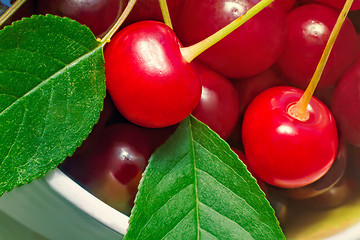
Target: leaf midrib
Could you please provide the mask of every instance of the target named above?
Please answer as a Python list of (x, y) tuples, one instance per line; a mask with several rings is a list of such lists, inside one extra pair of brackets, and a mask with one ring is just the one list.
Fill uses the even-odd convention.
[(194, 146), (195, 139), (193, 138), (193, 134), (191, 125), (191, 119), (189, 118), (188, 117), (190, 136), (191, 142), (191, 146), (193, 158), (192, 157), (193, 162), (194, 180), (194, 185), (195, 201), (195, 205), (196, 223), (196, 234), (197, 238), (195, 239), (199, 240), (200, 238), (200, 229), (199, 210), (199, 204), (198, 189), (197, 174), (196, 159), (195, 144)]
[(66, 65), (58, 71), (56, 72), (52, 75), (45, 79), (37, 85), (22, 96), (12, 103), (1, 112), (0, 111), (0, 116), (2, 116), (5, 112), (9, 110), (18, 102), (28, 95), (29, 95), (34, 92), (53, 79), (56, 79), (57, 76), (63, 73), (68, 69), (69, 69), (78, 63), (95, 53), (96, 51), (104, 46), (104, 43), (101, 43), (103, 44), (99, 44), (96, 48), (94, 48), (87, 53), (83, 55)]

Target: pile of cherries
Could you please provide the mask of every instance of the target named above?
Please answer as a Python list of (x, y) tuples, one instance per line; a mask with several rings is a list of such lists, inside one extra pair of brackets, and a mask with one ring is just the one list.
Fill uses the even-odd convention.
[[(360, 27), (360, 0), (355, 0), (348, 18), (341, 29), (315, 93), (308, 106), (305, 119), (295, 117), (289, 113), (292, 105), (300, 99), (314, 73), (330, 34), (345, 0), (277, 0), (228, 36), (202, 53), (192, 62), (191, 47), (243, 14), (261, 0), (167, 0), (174, 31), (161, 22), (162, 18), (158, 0), (139, 0), (119, 31), (105, 48), (105, 67), (108, 92), (100, 118), (89, 137), (71, 158), (67, 159), (61, 166), (65, 172), (99, 198), (126, 214), (130, 212), (141, 175), (153, 151), (166, 141), (181, 120), (191, 114), (206, 124), (228, 142), (258, 181), (273, 206), (282, 225), (286, 225), (286, 219), (289, 212), (296, 211), (295, 206), (303, 204), (310, 208), (333, 208), (345, 203), (358, 189), (360, 142), (360, 42), (358, 34)], [(33, 2), (37, 13), (51, 13), (72, 18), (88, 26), (98, 37), (102, 37), (120, 16), (128, 1), (111, 0), (85, 1), (65, 0), (39, 0)]]

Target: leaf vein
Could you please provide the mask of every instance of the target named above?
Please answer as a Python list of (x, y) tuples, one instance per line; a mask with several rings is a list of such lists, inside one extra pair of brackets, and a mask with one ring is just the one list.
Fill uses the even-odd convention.
[(188, 187), (192, 185), (191, 183), (185, 186), (176, 193), (170, 197), (167, 201), (152, 213), (150, 217), (147, 221), (142, 227), (139, 231), (138, 235), (137, 235), (136, 239), (140, 239), (138, 238), (140, 237), (142, 232), (151, 221), (151, 220), (157, 212), (159, 212), (161, 208), (162, 208), (169, 202), (182, 192), (184, 190)]
[(193, 163), (194, 171), (193, 169), (194, 177), (194, 186), (195, 200), (195, 204), (196, 222), (196, 228), (197, 234), (196, 232), (197, 238), (199, 240), (200, 238), (200, 229), (199, 210), (199, 200), (198, 191), (197, 174), (196, 169), (197, 171), (196, 160), (196, 156), (195, 145), (194, 143), (195, 141), (192, 130), (190, 118), (189, 120), (188, 118), (190, 135), (192, 141), (191, 142), (191, 147), (193, 155)]
[(177, 227), (190, 213), (195, 209), (191, 208), (178, 222), (175, 226), (170, 229), (169, 230), (161, 239), (165, 239), (167, 235), (169, 235), (171, 231)]
[[(72, 67), (87, 57), (94, 53), (100, 48), (104, 45), (98, 45), (98, 46), (88, 53), (83, 55), (80, 57), (74, 60), (74, 61), (67, 65), (63, 68), (56, 72), (52, 75), (45, 79), (36, 86), (22, 96), (23, 97), (27, 97), (25, 96), (29, 95), (37, 90), (42, 86), (51, 81), (57, 76), (61, 74), (68, 69)], [(5, 112), (9, 110), (14, 104), (18, 102), (20, 98), (18, 99), (7, 107), (1, 112), (0, 111), (0, 116)]]

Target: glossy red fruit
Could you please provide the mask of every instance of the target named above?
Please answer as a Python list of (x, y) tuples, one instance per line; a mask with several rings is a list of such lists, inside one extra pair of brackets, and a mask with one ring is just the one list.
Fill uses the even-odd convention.
[(353, 145), (360, 146), (360, 60), (358, 60), (356, 64), (344, 75), (342, 79), (336, 87), (333, 96), (331, 105), (331, 109), (337, 121), (339, 128), (340, 133), (342, 137)]
[[(314, 73), (328, 39), (338, 17), (339, 12), (329, 7), (319, 4), (309, 4), (293, 9), (288, 16), (288, 31), (286, 47), (278, 62), (279, 67), (288, 80), (294, 85), (302, 89), (305, 89)], [(351, 65), (355, 61), (359, 51), (359, 41), (355, 29), (348, 18), (344, 23), (335, 43), (320, 81), (317, 88), (327, 87), (335, 84), (339, 81), (341, 76)]]
[[(197, 58), (218, 72), (225, 76), (233, 78), (249, 77), (260, 73), (272, 65), (277, 59), (283, 50), (286, 33), (286, 19), (284, 11), (277, 7), (266, 7), (266, 8), (228, 36), (201, 54)], [(186, 1), (184, 5), (181, 17), (175, 29), (180, 39), (184, 45), (191, 45), (200, 41), (214, 33), (243, 14), (261, 0), (231, 0), (227, 1), (219, 0), (212, 0), (210, 1)]]
[[(163, 17), (161, 11), (160, 5), (159, 4), (159, 0), (137, 0), (137, 1), (131, 12), (126, 20), (125, 24), (129, 24), (134, 23), (140, 21), (148, 20), (163, 21)], [(183, 6), (185, 0), (166, 0), (172, 22), (177, 22)], [(120, 0), (124, 4), (128, 2), (127, 0)]]
[(209, 126), (214, 131), (220, 135), (223, 139), (227, 139), (232, 132), (237, 122), (239, 115), (240, 106), (238, 94), (230, 81), (207, 67), (197, 62), (192, 62), (191, 64), (198, 75), (202, 83), (202, 93), (200, 101), (196, 108), (192, 113), (196, 118)]
[(64, 16), (71, 18), (87, 26), (91, 29), (95, 36), (103, 36), (106, 32), (113, 24), (120, 15), (126, 5), (122, 1), (116, 0), (48, 0), (38, 0), (38, 12), (42, 14), (48, 13), (57, 15)]
[(116, 180), (118, 184), (127, 185), (139, 172), (141, 173), (145, 168), (152, 151), (147, 135), (143, 128), (127, 123), (122, 123), (108, 126), (100, 132), (97, 131), (96, 140), (91, 142), (91, 145), (87, 145), (87, 151), (82, 151), (83, 154), (76, 159), (71, 159), (71, 162), (65, 164), (66, 171), (72, 176), (84, 184), (90, 184), (104, 180), (101, 180), (110, 174)]
[(165, 127), (178, 123), (188, 116), (195, 108), (200, 100), (201, 92), (201, 83), (198, 77), (190, 65), (182, 56), (180, 50), (181, 45), (178, 39), (172, 30), (163, 23), (152, 21), (144, 21), (130, 25), (115, 35), (105, 50), (105, 58), (106, 86), (116, 106), (122, 115), (130, 121), (136, 124), (146, 127)]
[(296, 4), (296, 0), (274, 0), (274, 2), (272, 4), (273, 6), (278, 7), (286, 12), (290, 11), (295, 5)]
[[(342, 9), (346, 1), (347, 0), (299, 0), (300, 3), (321, 3), (325, 5), (326, 5), (340, 9)], [(360, 9), (360, 1), (358, 0), (354, 0), (354, 1), (351, 7), (351, 10), (355, 10)]]
[(288, 108), (299, 100), (303, 94), (302, 90), (290, 87), (275, 87), (265, 91), (256, 97), (249, 106), (245, 113), (242, 132), (246, 158), (250, 168), (259, 178), (268, 183), (280, 187), (287, 188), (291, 188), (304, 186), (315, 181), (325, 174), (331, 166), (337, 154), (338, 146), (338, 138), (335, 120), (325, 105), (313, 97), (308, 105), (309, 119), (305, 121), (300, 121), (291, 116), (288, 112)]
[(255, 76), (247, 78), (242, 79), (238, 79), (234, 81), (234, 85), (238, 93), (240, 104), (240, 112), (242, 116), (246, 109), (252, 100), (258, 95), (265, 90), (272, 87), (279, 86), (285, 86), (289, 84), (284, 80), (282, 75), (273, 66), (265, 71)]

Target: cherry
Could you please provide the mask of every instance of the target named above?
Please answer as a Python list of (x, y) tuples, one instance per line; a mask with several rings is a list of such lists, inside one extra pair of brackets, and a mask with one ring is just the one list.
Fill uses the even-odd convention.
[(110, 28), (117, 18), (119, 17), (125, 6), (124, 1), (114, 0), (50, 0), (38, 0), (38, 13), (44, 14), (47, 13), (68, 17), (88, 26), (93, 32), (96, 36), (100, 37), (104, 35)]
[[(257, 74), (265, 70), (275, 62), (283, 50), (286, 33), (286, 18), (283, 10), (273, 6), (274, 7), (267, 7), (230, 35), (217, 44), (213, 46), (199, 56), (199, 60), (205, 63), (215, 70), (225, 76), (233, 78), (249, 77)], [(217, 0), (209, 1), (186, 1), (178, 24), (174, 23), (174, 28), (183, 44), (187, 46), (198, 42), (212, 34), (230, 22), (243, 14), (255, 4), (260, 1), (240, 0), (233, 0), (229, 1)]]
[(200, 79), (202, 83), (202, 92), (200, 101), (196, 108), (192, 113), (197, 119), (203, 122), (220, 135), (223, 139), (227, 139), (232, 132), (238, 119), (240, 107), (238, 94), (229, 80), (203, 65), (198, 62), (192, 62), (191, 64)]
[(185, 60), (180, 51), (181, 45), (173, 31), (163, 23), (152, 21), (144, 21), (130, 25), (118, 33), (110, 42), (105, 51), (106, 84), (114, 102), (118, 109), (127, 119), (136, 124), (147, 127), (165, 127), (178, 123), (186, 117), (194, 110), (200, 99), (201, 93), (201, 83), (199, 79), (188, 62)]
[(246, 110), (244, 118), (242, 132), (246, 158), (250, 168), (259, 178), (268, 183), (279, 187), (290, 188), (305, 186), (315, 181), (324, 175), (331, 166), (337, 154), (338, 143), (338, 139), (335, 121), (327, 107), (315, 98), (312, 98), (307, 108), (309, 116), (307, 120), (303, 121), (296, 118), (289, 113), (289, 108), (297, 102), (301, 97), (303, 93), (301, 90), (290, 87), (275, 87), (267, 90), (256, 97)]
[(343, 138), (349, 142), (354, 145), (360, 146), (360, 91), (359, 87), (360, 69), (360, 60), (358, 60), (354, 66), (350, 69), (346, 73), (335, 89), (333, 96), (331, 105), (331, 109), (336, 119), (340, 129), (340, 133)]
[[(302, 0), (302, 2), (309, 3), (320, 3), (333, 7), (340, 9), (343, 7), (346, 1), (347, 0)], [(355, 0), (352, 5), (351, 10), (355, 10), (360, 9), (360, 2), (359, 0)]]
[[(294, 85), (302, 89), (306, 87), (309, 82), (324, 49), (327, 41), (339, 14), (338, 11), (326, 6), (318, 4), (309, 4), (293, 9), (288, 16), (288, 31), (286, 47), (283, 53), (279, 59), (278, 64), (286, 78)], [(321, 88), (333, 85), (339, 81), (341, 76), (350, 66), (355, 60), (359, 52), (359, 41), (355, 30), (351, 22), (347, 19), (344, 24), (334, 46), (330, 56), (318, 87)]]
[(276, 7), (278, 7), (286, 12), (290, 11), (295, 5), (296, 4), (296, 0), (275, 0), (272, 5)]
[[(163, 21), (163, 17), (161, 11), (159, 3), (159, 0), (138, 0), (130, 14), (126, 20), (125, 25), (128, 25), (137, 22), (146, 20)], [(173, 22), (177, 22), (182, 8), (185, 1), (186, 0), (167, 0), (168, 10), (169, 8), (171, 18)], [(128, 2), (125, 0), (120, 0), (123, 2)]]
[[(266, 0), (258, 3), (247, 12), (207, 38), (193, 45), (183, 48), (172, 29), (166, 25), (155, 21), (146, 21), (134, 23), (119, 32), (109, 44), (105, 51), (105, 60), (106, 84), (115, 104), (124, 117), (136, 124), (146, 127), (166, 127), (180, 122), (194, 110), (200, 99), (201, 93), (201, 82), (189, 63), (200, 54), (235, 30), (271, 3), (271, 0)], [(106, 41), (107, 35), (101, 41)]]
[[(127, 123), (122, 123), (108, 126), (100, 132), (97, 132), (96, 137), (90, 144), (84, 145), (87, 147), (87, 151), (83, 151), (73, 162), (64, 163), (65, 167), (70, 174), (84, 184), (87, 184), (98, 181), (106, 174), (110, 173), (120, 184), (127, 185), (138, 173), (144, 170), (151, 153), (151, 147), (147, 138), (146, 132), (140, 127)], [(75, 164), (80, 165), (75, 161), (82, 161), (83, 165), (78, 169), (71, 167), (71, 164)], [(70, 164), (70, 168), (65, 165)]]
[(238, 93), (239, 98), (241, 107), (240, 108), (240, 112), (242, 116), (245, 110), (253, 99), (259, 94), (265, 90), (272, 87), (279, 86), (283, 86), (287, 85), (287, 83), (279, 72), (275, 67), (271, 67), (265, 71), (255, 76), (247, 78), (242, 79), (238, 79), (234, 81), (234, 85)]

